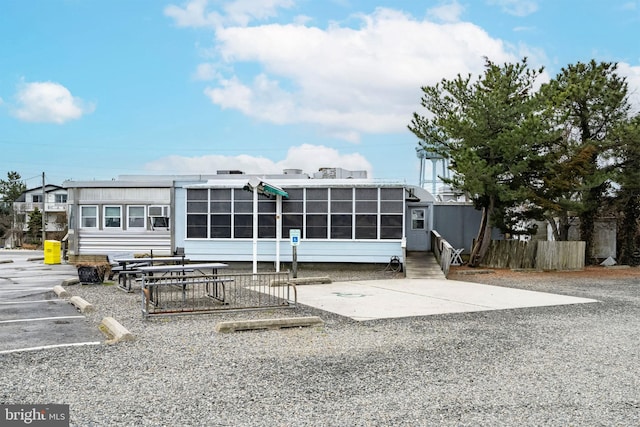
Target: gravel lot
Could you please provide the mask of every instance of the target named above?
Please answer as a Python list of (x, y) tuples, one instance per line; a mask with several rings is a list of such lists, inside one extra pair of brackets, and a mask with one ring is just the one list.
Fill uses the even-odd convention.
[[(71, 426), (424, 426), (431, 425), (482, 426), (621, 426), (640, 425), (640, 362), (640, 270), (589, 270), (579, 273), (530, 273), (456, 274), (464, 269), (453, 269), (455, 279), (598, 299), (599, 303), (360, 322), (301, 306), (295, 309), (164, 318), (141, 321), (138, 294), (126, 294), (109, 285), (69, 286), (68, 290), (94, 304), (97, 310), (86, 320), (97, 326), (104, 316), (113, 316), (136, 336), (136, 341), (94, 347), (57, 349), (0, 356), (0, 403), (70, 403)], [(325, 321), (324, 328), (304, 328), (217, 334), (213, 326), (222, 320), (317, 315)], [(352, 270), (318, 271), (311, 269), (300, 271), (299, 276), (329, 275), (335, 280), (376, 278), (392, 280), (396, 275), (384, 271), (384, 265)]]

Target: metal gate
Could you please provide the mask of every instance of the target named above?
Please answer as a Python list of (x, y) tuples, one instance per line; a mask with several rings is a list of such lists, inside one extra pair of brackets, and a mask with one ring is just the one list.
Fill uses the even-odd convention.
[(143, 318), (158, 315), (209, 313), (221, 311), (249, 310), (290, 307), (295, 307), (297, 302), (297, 292), (294, 284), (289, 283), (290, 277), (289, 272), (267, 273), (236, 273), (225, 271), (225, 274), (201, 274), (153, 276), (142, 276), (142, 310)]

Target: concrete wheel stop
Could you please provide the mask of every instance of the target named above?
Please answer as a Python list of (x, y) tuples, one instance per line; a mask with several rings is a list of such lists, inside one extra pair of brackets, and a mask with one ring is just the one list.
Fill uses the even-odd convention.
[(318, 316), (311, 316), (309, 317), (298, 317), (286, 318), (266, 319), (227, 321), (217, 323), (215, 327), (215, 331), (221, 333), (251, 330), (291, 328), (315, 326), (323, 326), (324, 322)]

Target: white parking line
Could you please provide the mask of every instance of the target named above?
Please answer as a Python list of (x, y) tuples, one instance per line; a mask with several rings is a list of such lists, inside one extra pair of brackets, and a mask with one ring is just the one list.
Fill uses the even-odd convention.
[(67, 303), (67, 301), (63, 299), (53, 299), (51, 300), (43, 300), (21, 301), (0, 301), (0, 305), (24, 304), (37, 303), (47, 303), (51, 302), (58, 303)]
[(54, 320), (57, 319), (71, 319), (84, 318), (84, 316), (79, 315), (77, 316), (70, 316), (48, 317), (40, 318), (22, 319), (8, 320), (0, 321), (0, 324), (9, 323), (25, 322), (36, 321)]
[(92, 342), (87, 342), (64, 344), (50, 345), (34, 347), (17, 349), (8, 350), (4, 350), (0, 351), (0, 354), (6, 354), (19, 352), (26, 351), (34, 351), (54, 348), (71, 347), (93, 345), (99, 345), (102, 343), (98, 341)]

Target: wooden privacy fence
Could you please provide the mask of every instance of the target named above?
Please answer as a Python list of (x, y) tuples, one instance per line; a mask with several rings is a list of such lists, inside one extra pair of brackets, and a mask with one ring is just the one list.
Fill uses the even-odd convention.
[(497, 268), (552, 270), (578, 270), (584, 268), (585, 248), (585, 242), (581, 241), (531, 241), (527, 242), (514, 240), (493, 240), (490, 244), (489, 250), (483, 259), (481, 265), (485, 267)]

